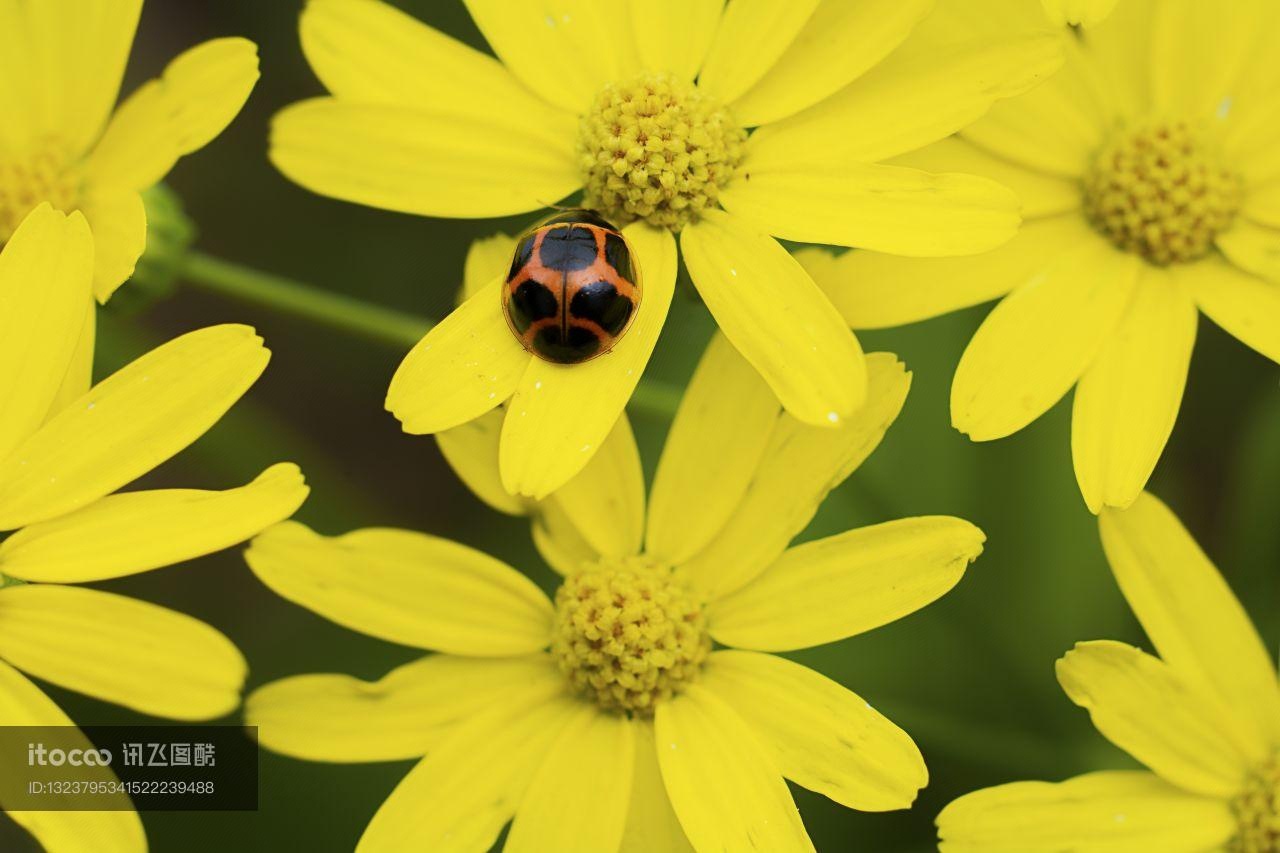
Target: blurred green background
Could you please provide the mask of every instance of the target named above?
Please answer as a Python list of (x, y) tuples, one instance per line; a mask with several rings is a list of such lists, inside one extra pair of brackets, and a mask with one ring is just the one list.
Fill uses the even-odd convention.
[[(1088, 769), (1126, 766), (1128, 759), (1102, 739), (1056, 686), (1052, 662), (1078, 640), (1112, 638), (1147, 645), (1109, 575), (1092, 518), (1078, 494), (1069, 457), (1069, 398), (1028, 429), (1007, 441), (973, 445), (949, 427), (948, 390), (952, 370), (986, 307), (901, 329), (861, 335), (866, 349), (894, 351), (915, 372), (905, 411), (871, 460), (830, 497), (804, 539), (907, 515), (956, 514), (977, 523), (989, 536), (986, 551), (954, 591), (927, 609), (882, 629), (794, 657), (851, 687), (913, 735), (929, 763), (931, 781), (911, 811), (862, 815), (795, 788), (807, 827), (820, 850), (920, 851), (934, 849), (932, 819), (949, 800), (974, 788), (1022, 778), (1059, 779)], [(404, 352), (201, 292), (182, 283), (167, 300), (122, 298), (103, 311), (96, 374), (101, 377), (165, 339), (203, 325), (232, 321), (254, 324), (275, 354), (264, 377), (216, 429), (139, 485), (225, 488), (241, 484), (275, 460), (300, 463), (314, 491), (297, 517), (327, 534), (375, 524), (410, 527), (468, 543), (517, 565), (550, 589), (554, 578), (531, 547), (526, 523), (488, 511), (451, 474), (430, 438), (405, 436), (382, 406), (385, 386)], [(182, 161), (168, 181), (198, 226), (201, 251), (380, 304), (439, 319), (451, 308), (469, 241), (497, 230), (516, 231), (530, 219), (447, 221), (385, 213), (314, 196), (284, 180), (264, 158), (270, 115), (292, 101), (322, 93), (302, 57), (295, 29), (300, 2), (148, 0), (129, 67), (125, 92), (158, 73), (177, 52), (213, 36), (244, 35), (260, 45), (263, 76), (241, 117), (210, 147)], [(1280, 639), (1278, 485), (1280, 481), (1280, 371), (1203, 320), (1183, 412), (1150, 489), (1170, 503), (1227, 576), (1273, 650)], [(291, 674), (332, 670), (374, 679), (418, 652), (348, 632), (270, 594), (248, 571), (238, 550), (100, 586), (188, 612), (224, 630), (252, 664), (248, 688)], [(152, 813), (143, 817), (154, 850), (347, 851), (410, 764), (313, 765), (265, 753), (260, 760), (260, 810), (253, 813)], [(714, 325), (685, 287), (664, 332), (649, 374), (683, 386)], [(484, 48), (460, 3), (395, 0), (396, 4), (451, 35)], [(146, 721), (118, 708), (49, 686), (52, 696), (81, 724)], [(650, 476), (669, 424), (665, 418), (632, 412)], [(15, 827), (0, 817), (0, 851), (28, 849)]]

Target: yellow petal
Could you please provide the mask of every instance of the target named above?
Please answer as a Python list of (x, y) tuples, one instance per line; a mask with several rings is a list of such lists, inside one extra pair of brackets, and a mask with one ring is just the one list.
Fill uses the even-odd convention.
[(504, 0), (465, 0), (469, 12), (490, 46), (502, 61), (528, 88), (548, 102), (577, 115), (584, 111), (594, 95), (608, 83), (625, 80), (637, 74), (639, 64), (630, 37), (630, 13), (625, 3), (576, 3), (571, 0), (543, 0), (535, 3), (513, 4)]
[(473, 494), (491, 508), (505, 514), (518, 516), (528, 514), (532, 507), (531, 501), (509, 494), (502, 486), (498, 466), (499, 440), (505, 409), (496, 408), (473, 420), (436, 434), (435, 438), (442, 454), (456, 475), (463, 481)]
[(618, 853), (652, 853), (657, 850), (666, 853), (694, 853), (673, 809), (661, 776), (652, 721), (643, 719), (634, 721), (635, 742), (635, 769), (625, 831)]
[(503, 426), (499, 465), (507, 491), (540, 499), (564, 485), (587, 464), (619, 419), (648, 362), (666, 318), (674, 290), (677, 267), (676, 246), (670, 232), (635, 223), (622, 230), (639, 263), (643, 292), (634, 321), (611, 351), (583, 363), (566, 365), (533, 358), (514, 391)]
[(1077, 480), (1090, 510), (1096, 514), (1104, 506), (1128, 507), (1144, 488), (1170, 436), (1179, 411), (1196, 334), (1198, 314), (1195, 303), (1178, 280), (1145, 264), (1140, 272), (1132, 301), (1118, 326), (1081, 379), (1075, 392), (1072, 420), (1072, 453)]
[(80, 208), (88, 220), (94, 236), (93, 294), (99, 302), (105, 303), (120, 285), (133, 275), (137, 262), (144, 252), (147, 238), (147, 220), (144, 204), (138, 192), (130, 188), (118, 189), (106, 188), (94, 185), (87, 188)]
[(339, 674), (307, 674), (274, 681), (251, 693), (245, 700), (246, 724), (258, 727), (259, 742), (270, 750), (306, 760), (333, 762), (393, 761), (421, 757), (448, 735), (460, 722), (507, 701), (512, 694), (547, 682), (549, 673), (560, 676), (545, 654), (516, 658), (477, 659), (435, 654), (398, 667), (374, 683)]
[(29, 150), (47, 131), (47, 120), (43, 119), (44, 105), (38, 100), (45, 92), (40, 85), (40, 68), (32, 61), (31, 52), (32, 44), (23, 24), (23, 9), (14, 2), (0, 5), (0, 74), (4, 75), (7, 84), (0, 89), (0, 112), (10, 119), (0, 124), (0, 150)]
[(493, 409), (509, 397), (532, 359), (512, 333), (502, 314), (500, 297), (501, 279), (496, 279), (466, 301), (435, 327), (409, 352), (391, 380), (386, 399), (386, 408), (400, 420), (406, 432), (417, 434), (440, 432), (470, 421)]
[(875, 352), (868, 357), (870, 384), (867, 405), (834, 429), (809, 427), (784, 414), (773, 430), (744, 495), (725, 526), (707, 546), (679, 568), (712, 601), (743, 587), (779, 557), (793, 538), (809, 524), (828, 492), (846, 479), (876, 447), (900, 411), (910, 385), (910, 375), (893, 355)]
[(638, 449), (628, 420), (624, 413), (587, 466), (546, 501), (557, 506), (576, 534), (595, 554), (608, 557), (623, 557), (637, 554), (641, 549), (645, 510), (644, 476)]
[(782, 410), (777, 399), (755, 370), (721, 334), (714, 335), (696, 369), (669, 430), (654, 479), (645, 551), (675, 566), (699, 552), (724, 527), (749, 487)]
[(1097, 731), (1169, 782), (1191, 792), (1228, 798), (1240, 791), (1252, 762), (1266, 755), (1260, 744), (1255, 755), (1244, 754), (1228, 711), (1179, 676), (1174, 667), (1131, 646), (1113, 641), (1080, 642), (1056, 664), (1057, 678), (1071, 700), (1088, 711)]
[[(1247, 1), (1239, 6), (1246, 17), (1243, 21), (1232, 14), (1213, 22), (1212, 26), (1235, 31), (1248, 43), (1239, 46), (1227, 64), (1235, 73), (1234, 80), (1224, 81), (1228, 96), (1214, 105), (1216, 109), (1213, 118), (1221, 121), (1220, 142), (1234, 169), (1242, 173), (1247, 185), (1256, 183), (1259, 177), (1274, 176), (1280, 157), (1276, 156), (1274, 143), (1280, 107), (1273, 94), (1280, 79), (1280, 67), (1270, 35), (1280, 24), (1280, 9), (1273, 3)], [(1193, 42), (1183, 34), (1182, 38), (1194, 52), (1194, 61), (1202, 62), (1208, 57), (1202, 46)], [(1198, 14), (1195, 10), (1173, 8), (1167, 11), (1173, 17), (1193, 18)], [(1207, 73), (1211, 80), (1229, 70), (1215, 62)], [(1207, 37), (1219, 36), (1219, 32), (1206, 32)], [(1174, 75), (1186, 74), (1179, 69)]]
[(1109, 15), (1119, 0), (1041, 0), (1046, 13), (1053, 24), (1091, 27), (1099, 23)]
[(1265, 0), (1240, 0), (1219, 8), (1192, 0), (1171, 0), (1155, 6), (1149, 25), (1152, 29), (1150, 63), (1153, 109), (1162, 112), (1205, 118), (1214, 117), (1224, 101), (1229, 103), (1238, 79), (1257, 46), (1265, 40), (1269, 45), (1272, 28), (1258, 25), (1270, 3)]
[(908, 808), (928, 779), (924, 760), (910, 736), (845, 687), (799, 664), (775, 656), (739, 651), (718, 651), (710, 657), (701, 684), (731, 705), (776, 756), (776, 764), (784, 776), (847, 807), (869, 812)]
[(157, 466), (205, 433), (258, 378), (270, 356), (251, 327), (228, 324), (197, 330), (170, 341), (124, 367), (62, 410), (0, 463), (0, 529), (13, 529), (75, 510), (111, 492)]
[(819, 4), (819, 0), (794, 0), (780, 6), (767, 0), (737, 0), (729, 4), (723, 14), (698, 78), (698, 86), (724, 104), (733, 102), (755, 84), (776, 64), (803, 29)]
[(34, 3), (0, 3), (0, 79), (7, 81), (0, 96), (0, 115), (6, 116), (0, 134), (0, 148), (23, 150), (53, 138), (66, 146), (68, 155), (80, 155), (98, 135), (117, 98), (122, 77), (134, 37), (142, 0), (44, 0)]
[[(1005, 34), (940, 47), (921, 57), (891, 58), (833, 96), (800, 113), (757, 131), (750, 139), (750, 158), (775, 168), (793, 159), (798, 150), (815, 168), (860, 163), (872, 163), (919, 148), (953, 134), (987, 112), (994, 102), (1026, 91), (1056, 70), (1062, 61), (1060, 41), (1051, 37), (1013, 38)], [(749, 163), (750, 181), (756, 181), (756, 170)]]
[(1280, 129), (1280, 106), (1268, 93), (1268, 99), (1262, 107), (1244, 115), (1238, 113), (1223, 131), (1225, 138), (1223, 146), (1229, 154), (1232, 165), (1242, 176), (1249, 191), (1246, 195), (1245, 210), (1250, 211), (1248, 199), (1256, 193), (1256, 187), (1270, 184), (1280, 178), (1280, 151), (1274, 143), (1277, 133)]
[(270, 156), (273, 163), (291, 180), (318, 194), (393, 211), (453, 218), (481, 218), (521, 213), (546, 207), (577, 189), (582, 184), (571, 149), (577, 134), (574, 118), (546, 107), (531, 115), (506, 101), (490, 102), (482, 113), (477, 107), (455, 108), (446, 103), (430, 108), (318, 98), (293, 104), (276, 115), (272, 123)]
[(560, 732), (581, 706), (563, 693), (563, 677), (551, 672), (546, 680), (523, 692), (510, 691), (504, 701), (458, 724), (400, 783), (375, 814), (356, 847), (358, 853), (393, 853), (410, 850), (435, 851), (462, 851), (489, 850), (504, 824), (514, 815), (531, 780), (546, 757)]
[(886, 62), (895, 63), (936, 54), (940, 47), (954, 46), (986, 37), (993, 42), (998, 37), (1008, 41), (1010, 36), (1024, 38), (1030, 35), (1042, 35), (1051, 30), (1047, 25), (1042, 9), (1034, 2), (1028, 3), (1021, 0), (987, 0), (982, 4), (944, 1), (936, 3), (936, 10), (920, 23), (909, 38)]
[(258, 578), (278, 594), (352, 630), (411, 646), (471, 656), (505, 656), (536, 652), (548, 645), (553, 608), (535, 584), (506, 564), (458, 543), (407, 530), (367, 528), (336, 537), (323, 537), (294, 521), (275, 525), (254, 539), (245, 557)]
[(87, 309), (85, 319), (77, 340), (76, 348), (53, 403), (49, 409), (47, 418), (51, 418), (87, 392), (92, 384), (96, 336), (96, 304), (91, 301)]
[(1236, 821), (1227, 802), (1184, 792), (1150, 773), (1135, 771), (1104, 771), (1079, 776), (1060, 783), (1016, 782), (975, 791), (952, 802), (937, 817), (942, 853), (1060, 853), (1065, 850), (1084, 851), (1161, 851), (1165, 853), (1193, 853), (1221, 849), (1236, 832)]
[(530, 94), (500, 62), (424, 24), (386, 2), (378, 0), (309, 0), (301, 14), (300, 31), (303, 50), (310, 66), (331, 94), (352, 102), (443, 108), (484, 115), (505, 107), (517, 114), (536, 116), (548, 111), (546, 105)]
[(238, 705), (248, 666), (234, 645), (214, 628), (189, 616), (120, 595), (77, 587), (34, 584), (8, 587), (0, 591), (0, 619), (6, 627), (0, 639), (0, 658), (38, 677), (67, 688), (147, 714), (185, 720), (203, 720), (227, 715)]
[(1255, 224), (1246, 220), (1237, 220), (1230, 229), (1216, 238), (1215, 244), (1231, 262), (1240, 269), (1264, 279), (1272, 284), (1280, 284), (1280, 230)]
[(579, 703), (579, 710), (568, 722), (529, 784), (503, 849), (507, 853), (581, 850), (588, 851), (616, 851), (622, 840), (630, 797), (635, 754), (635, 721), (617, 714), (604, 713), (590, 704)]
[(898, 165), (933, 173), (950, 172), (970, 174), (990, 179), (1011, 189), (1019, 199), (1024, 223), (1018, 234), (1024, 233), (1036, 220), (1079, 210), (1083, 201), (1078, 182), (1024, 167), (1014, 162), (992, 154), (959, 136), (953, 136), (887, 161), (888, 165)]
[(692, 80), (700, 69), (720, 21), (725, 0), (627, 0), (630, 11), (630, 27), (635, 37), (639, 66), (646, 71), (670, 73), (684, 80)]
[(1099, 519), (1103, 545), (1120, 588), (1163, 659), (1185, 677), (1204, 683), (1257, 732), (1259, 742), (1280, 742), (1280, 696), (1272, 660), (1243, 608), (1207, 557), (1169, 509), (1156, 498), (1144, 493), (1127, 511), (1106, 510)]
[(1136, 256), (1121, 253), (1098, 239), (1050, 257), (1041, 272), (998, 304), (985, 320), (961, 357), (952, 385), (951, 408), (953, 426), (977, 442), (1001, 438), (1020, 430), (1045, 412), (1067, 392), (1094, 359), (1102, 344), (1113, 334), (1133, 291), (1140, 261)]
[(213, 39), (184, 52), (169, 64), (161, 77), (143, 85), (120, 106), (91, 155), (87, 167), (91, 179), (135, 190), (145, 189), (163, 178), (180, 157), (206, 146), (237, 116), (259, 76), (256, 44), (242, 38)]
[[(902, 167), (820, 159), (807, 154), (801, 161), (792, 155), (784, 160), (774, 154), (759, 156), (749, 150), (744, 166), (751, 179), (734, 182), (720, 196), (725, 209), (771, 235), (794, 241), (855, 247), (915, 257), (929, 257), (977, 253), (999, 246), (1014, 235), (1020, 222), (1018, 198), (1007, 188), (985, 178), (956, 174), (932, 174)], [(789, 146), (791, 152), (805, 149)]]
[(1043, 83), (1016, 97), (993, 105), (988, 115), (963, 130), (964, 137), (997, 155), (1036, 171), (1067, 178), (1077, 178), (1082, 174), (1114, 125), (1121, 121), (1105, 84), (1099, 82), (1098, 59), (1070, 37), (1058, 39), (1066, 63)]
[(764, 378), (790, 414), (809, 424), (830, 425), (855, 413), (866, 399), (866, 366), (862, 349), (837, 312), (795, 259), (774, 240), (737, 217), (711, 210), (697, 223), (683, 229), (680, 245), (691, 277), (723, 333)]
[(23, 528), (0, 544), (0, 571), (9, 576), (34, 581), (65, 583), (96, 581), (133, 574), (178, 563), (233, 546), (293, 514), (309, 494), (299, 468), (289, 462), (270, 467), (249, 485), (223, 492), (188, 490), (139, 491), (108, 496), (78, 511)]
[(93, 241), (83, 217), (75, 213), (69, 218), (46, 204), (29, 213), (0, 253), (0, 379), (0, 459), (6, 456), (44, 422), (73, 360), (85, 320), (93, 253)]
[(1079, 216), (1072, 214), (1026, 223), (1012, 240), (989, 252), (971, 256), (947, 258), (906, 258), (863, 250), (846, 252), (834, 258), (826, 249), (808, 248), (796, 252), (797, 258), (832, 301), (847, 323), (855, 329), (892, 327), (925, 319), (1001, 297), (1032, 280), (1054, 255), (1096, 237)]
[(712, 637), (726, 645), (769, 651), (788, 651), (828, 643), (887, 624), (926, 606), (950, 590), (982, 551), (985, 534), (968, 522), (954, 517), (936, 516), (901, 519), (859, 529), (792, 547), (751, 583), (709, 606), (708, 616)]
[(474, 240), (468, 250), (464, 266), (464, 279), (462, 295), (463, 300), (477, 293), (497, 277), (504, 275), (512, 262), (516, 239), (502, 232), (498, 232), (491, 236)]
[(1153, 3), (1148, 0), (1120, 2), (1106, 19), (1089, 29), (1085, 36), (1094, 59), (1090, 66), (1097, 70), (1099, 79), (1114, 106), (1116, 116), (1132, 116), (1146, 114), (1151, 109), (1151, 46)]
[(540, 502), (533, 520), (532, 536), (535, 546), (545, 561), (556, 571), (566, 576), (577, 572), (584, 564), (598, 560), (600, 555), (585, 539), (558, 502), (553, 497)]
[(1250, 186), (1248, 192), (1243, 201), (1242, 214), (1258, 224), (1272, 228), (1280, 228), (1280, 182), (1272, 182), (1259, 186)]
[(1280, 362), (1280, 284), (1265, 281), (1214, 258), (1208, 258), (1200, 263), (1179, 266), (1172, 271), (1190, 290), (1202, 311), (1216, 324), (1243, 343), (1275, 362)]
[[(137, 813), (131, 808), (114, 811), (8, 811), (7, 816), (33, 836), (47, 851), (67, 851), (71, 853), (145, 853), (147, 846), (145, 835)], [(0, 660), (0, 718), (6, 726), (46, 726), (67, 727), (75, 724), (40, 689), (11, 667)], [(84, 770), (84, 775), (98, 775), (95, 771)], [(106, 768), (96, 771), (110, 773)]]
[(933, 0), (871, 0), (867, 2), (850, 3), (843, 0), (826, 0), (818, 5), (798, 34), (775, 63), (757, 83), (731, 104), (735, 119), (745, 126), (752, 127), (775, 122), (814, 104), (833, 94), (873, 67), (905, 40), (912, 29), (933, 8)]
[(668, 795), (688, 839), (697, 850), (724, 850), (813, 851), (812, 846), (788, 789), (768, 749), (743, 720), (722, 699), (696, 683), (670, 701), (659, 704), (654, 721), (659, 762)]

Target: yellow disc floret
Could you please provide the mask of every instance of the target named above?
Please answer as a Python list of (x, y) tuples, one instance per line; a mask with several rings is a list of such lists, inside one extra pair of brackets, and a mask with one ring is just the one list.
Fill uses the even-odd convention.
[(1245, 787), (1232, 803), (1239, 825), (1239, 832), (1227, 848), (1233, 853), (1280, 853), (1280, 754), (1275, 754), (1251, 775)]
[(551, 651), (573, 688), (606, 709), (651, 714), (657, 703), (674, 695), (697, 674), (711, 647), (703, 607), (669, 570), (636, 558), (598, 562), (569, 577), (556, 594), (556, 622)]
[(58, 210), (70, 212), (76, 209), (79, 199), (79, 181), (74, 169), (67, 168), (65, 158), (58, 153), (57, 146), (43, 145), (34, 153), (26, 157), (8, 159), (0, 158), (0, 245), (7, 241), (28, 213), (43, 202), (48, 201)]
[(625, 83), (606, 85), (581, 120), (577, 148), (585, 189), (584, 203), (619, 225), (638, 219), (676, 231), (697, 218), (703, 210), (715, 207), (719, 191), (733, 176), (742, 159), (746, 132), (735, 124), (728, 110), (691, 84), (665, 74), (649, 74)]
[(1186, 121), (1153, 121), (1120, 133), (1098, 153), (1084, 179), (1084, 212), (1095, 228), (1123, 250), (1139, 254), (1152, 264), (1163, 265), (1196, 260), (1209, 252), (1216, 236), (1230, 226), (1241, 203), (1242, 187), (1240, 177), (1227, 168), (1207, 137)]

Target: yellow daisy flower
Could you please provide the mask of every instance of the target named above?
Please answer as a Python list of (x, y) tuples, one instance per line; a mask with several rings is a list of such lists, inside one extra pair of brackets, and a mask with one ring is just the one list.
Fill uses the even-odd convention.
[[(161, 181), (180, 157), (207, 145), (238, 114), (259, 75), (255, 44), (240, 38), (214, 39), (184, 52), (169, 64), (162, 76), (143, 85), (114, 110), (143, 0), (0, 0), (0, 217), (0, 245), (7, 241), (28, 212), (44, 201), (65, 212), (81, 211), (94, 234), (93, 295), (102, 303), (129, 278), (146, 245), (147, 221), (140, 193)], [(80, 349), (68, 378), (67, 399), (77, 396), (89, 387), (94, 327), (91, 306)]]
[[(225, 324), (186, 334), (137, 359), (61, 409), (54, 402), (77, 345), (91, 291), (94, 241), (84, 215), (65, 216), (45, 203), (23, 220), (0, 253), (0, 464), (0, 531), (13, 531), (0, 544), (0, 721), (5, 725), (74, 725), (53, 701), (18, 671), (150, 715), (194, 721), (222, 716), (236, 708), (247, 667), (237, 648), (215, 629), (186, 615), (113, 593), (66, 584), (100, 581), (156, 569), (229, 547), (294, 513), (308, 492), (295, 465), (275, 464), (249, 485), (223, 492), (166, 489), (110, 494), (176, 454), (209, 429), (258, 377), (270, 356), (251, 328)], [(9, 815), (49, 849), (140, 850), (146, 846), (135, 812), (13, 812)]]
[(1280, 840), (1280, 695), (1275, 666), (1243, 608), (1215, 568), (1170, 510), (1156, 498), (1143, 492), (1128, 510), (1105, 509), (1100, 519), (1102, 542), (1119, 586), (1159, 654), (1158, 658), (1126, 644), (1110, 641), (1083, 642), (1057, 662), (1057, 678), (1072, 701), (1088, 710), (1095, 726), (1107, 738), (1150, 770), (1089, 773), (1060, 783), (1018, 782), (977, 791), (955, 800), (937, 817), (943, 853), (1041, 853), (1094, 850), (1175, 853), (1227, 850), (1237, 853), (1274, 853)]
[(473, 419), (512, 398), (504, 429), (502, 477), (509, 491), (541, 499), (582, 469), (614, 425), (650, 357), (670, 304), (678, 263), (675, 233), (692, 281), (723, 332), (764, 377), (790, 413), (808, 424), (829, 425), (854, 412), (866, 396), (865, 361), (859, 345), (830, 303), (776, 239), (864, 247), (916, 257), (982, 252), (1009, 239), (1018, 224), (1015, 197), (992, 180), (884, 165), (881, 161), (945, 137), (985, 112), (993, 101), (1028, 89), (1062, 62), (1057, 38), (980, 37), (930, 52), (900, 48), (933, 0), (780, 0), (724, 4), (722, 0), (630, 0), (626, 2), (467, 0), (468, 10), (498, 59), (473, 50), (377, 0), (310, 0), (300, 20), (303, 51), (330, 94), (282, 110), (274, 122), (270, 157), (287, 177), (318, 193), (375, 207), (437, 217), (496, 217), (540, 210), (581, 189), (584, 203), (621, 227), (638, 255), (644, 293), (634, 324), (610, 354), (571, 367), (534, 359), (511, 334), (501, 312), (498, 280), (448, 317), (408, 355), (390, 386), (386, 404), (410, 433), (436, 433)]
[(509, 513), (534, 513), (536, 543), (564, 579), (552, 602), (520, 572), (472, 548), (407, 530), (365, 529), (330, 539), (291, 522), (257, 536), (246, 555), (255, 573), (276, 592), (344, 626), (387, 640), (436, 652), (371, 683), (336, 674), (303, 675), (268, 684), (246, 699), (246, 716), (269, 749), (307, 759), (338, 762), (422, 759), (380, 808), (362, 837), (361, 851), (485, 851), (513, 817), (507, 851), (812, 850), (784, 777), (852, 808), (873, 811), (907, 808), (928, 778), (924, 762), (910, 737), (849, 690), (799, 664), (771, 655), (839, 640), (901, 618), (945, 594), (982, 550), (983, 533), (967, 522), (946, 516), (902, 519), (788, 547), (825, 498), (877, 445), (905, 400), (910, 377), (891, 354), (870, 354), (868, 403), (836, 429), (811, 428), (782, 411), (774, 393), (723, 337), (717, 337), (701, 363), (671, 429), (646, 511), (643, 472), (627, 419), (623, 416), (591, 463), (563, 489), (539, 504), (508, 495), (498, 475), (496, 412), (439, 436), (455, 465), (480, 496)]
[[(1261, 0), (1217, 4), (1182, 0), (1124, 0), (1106, 19), (1068, 40), (1066, 65), (1047, 84), (1001, 104), (959, 135), (901, 159), (902, 165), (973, 172), (1005, 182), (1021, 195), (1026, 223), (1016, 238), (989, 254), (965, 259), (904, 260), (876, 252), (850, 253), (837, 259), (812, 251), (801, 258), (855, 329), (878, 328), (912, 322), (1003, 296), (966, 349), (953, 379), (951, 406), (953, 425), (976, 441), (1001, 438), (1024, 428), (1074, 387), (1072, 450), (1077, 481), (1090, 510), (1128, 506), (1145, 486), (1171, 433), (1179, 409), (1201, 310), (1220, 327), (1273, 361), (1280, 361), (1280, 264), (1280, 112), (1273, 92), (1280, 70), (1273, 42), (1280, 31), (1280, 6)], [(1028, 28), (1043, 24), (1028, 4), (996, 0), (982, 6), (984, 20), (950, 20), (952, 32), (1020, 21)]]

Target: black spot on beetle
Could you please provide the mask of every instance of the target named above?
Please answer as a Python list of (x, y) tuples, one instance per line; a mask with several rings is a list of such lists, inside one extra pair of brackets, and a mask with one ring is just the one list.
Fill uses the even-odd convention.
[(539, 258), (543, 266), (552, 270), (569, 272), (583, 269), (595, 262), (597, 255), (595, 233), (590, 229), (571, 226), (549, 228), (544, 234), (539, 251)]
[(516, 287), (509, 300), (509, 313), (513, 324), (518, 332), (523, 334), (534, 321), (555, 317), (559, 314), (559, 303), (554, 293), (544, 285), (532, 280), (526, 280)]
[(507, 278), (508, 281), (514, 280), (517, 275), (531, 259), (535, 237), (531, 235), (523, 238), (517, 244)]
[(631, 255), (624, 240), (618, 235), (614, 233), (607, 233), (605, 239), (605, 259), (617, 272), (620, 276), (630, 282), (634, 282), (635, 278)]
[(537, 353), (547, 359), (559, 363), (575, 363), (584, 361), (597, 353), (602, 345), (599, 339), (591, 330), (575, 326), (569, 326), (563, 335), (560, 326), (546, 326), (539, 330), (534, 339), (533, 346)]
[(577, 318), (593, 321), (612, 335), (617, 335), (624, 329), (633, 309), (631, 300), (619, 294), (614, 285), (606, 281), (596, 281), (581, 287), (572, 298), (569, 308), (570, 314)]

